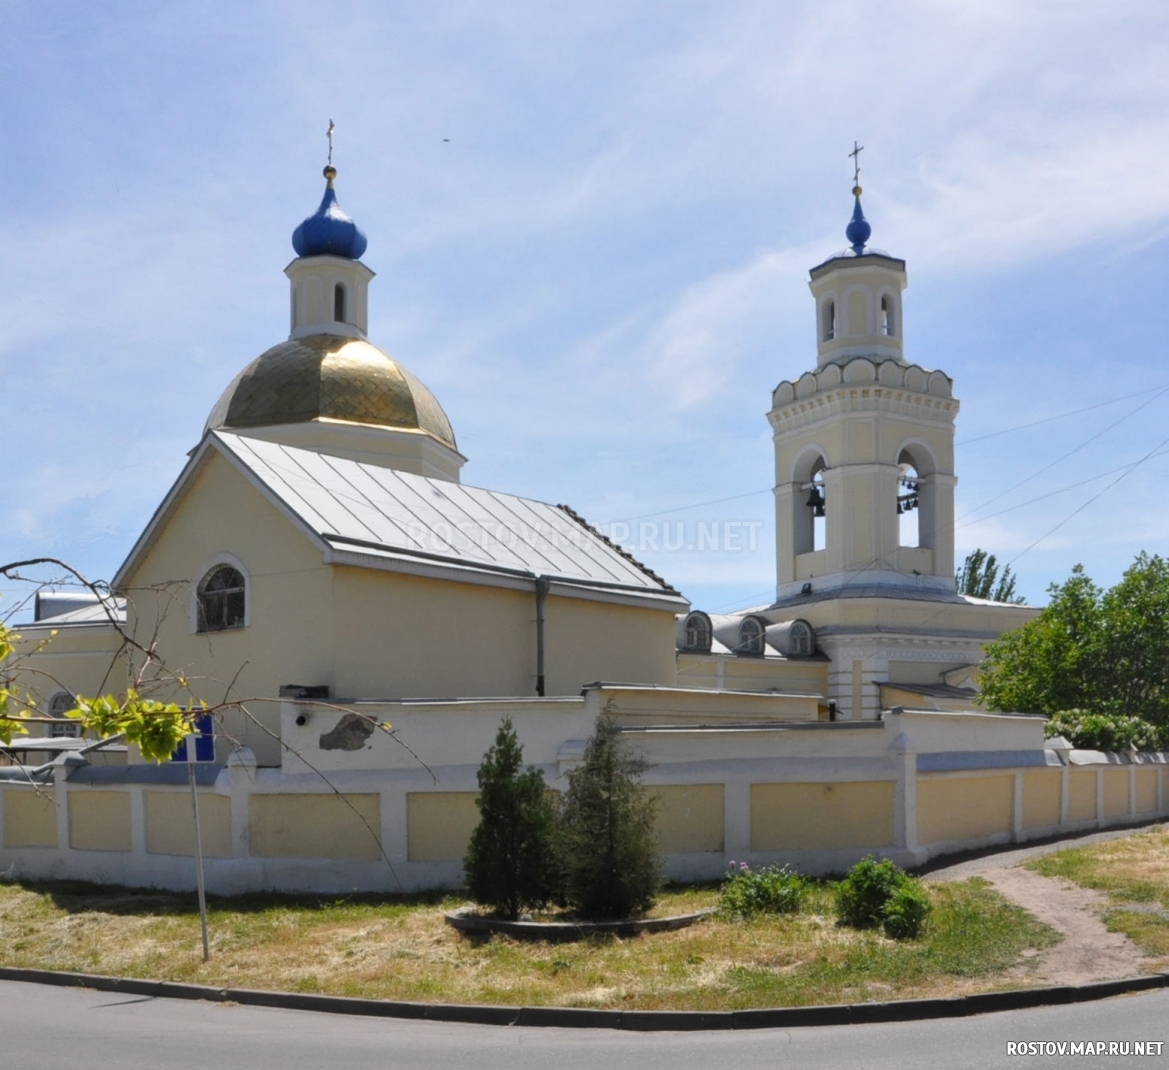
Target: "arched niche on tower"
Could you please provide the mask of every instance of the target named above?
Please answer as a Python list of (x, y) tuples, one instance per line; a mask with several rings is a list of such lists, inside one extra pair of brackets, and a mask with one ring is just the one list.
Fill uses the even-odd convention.
[[(937, 545), (937, 482), (935, 478), (938, 470), (935, 456), (927, 444), (916, 438), (902, 442), (897, 452), (898, 477), (895, 502), (901, 536), (899, 545), (932, 549)], [(916, 525), (905, 524), (905, 516), (916, 513)], [(907, 529), (915, 534), (907, 538)]]
[[(824, 547), (817, 545), (817, 520), (820, 520), (819, 530), (822, 539), (826, 528), (823, 517), (816, 517), (817, 511), (826, 514), (828, 506), (824, 482), (824, 473), (828, 467), (826, 453), (817, 445), (809, 445), (803, 449), (797, 457), (792, 474), (792, 482), (794, 489), (792, 524), (792, 546), (794, 555), (809, 553)], [(822, 504), (818, 510), (808, 502), (817, 493)]]
[(901, 337), (902, 332), (900, 298), (900, 293), (890, 286), (881, 286), (876, 293), (876, 333), (884, 337), (893, 338)]

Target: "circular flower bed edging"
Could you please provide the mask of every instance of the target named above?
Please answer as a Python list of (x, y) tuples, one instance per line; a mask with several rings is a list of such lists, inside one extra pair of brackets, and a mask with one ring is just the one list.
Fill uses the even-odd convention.
[(582, 921), (562, 922), (512, 921), (482, 916), (460, 910), (444, 914), (446, 923), (464, 935), (482, 935), (501, 934), (523, 939), (562, 941), (574, 940), (596, 934), (623, 936), (674, 931), (690, 926), (714, 913), (714, 907), (672, 917), (592, 922)]

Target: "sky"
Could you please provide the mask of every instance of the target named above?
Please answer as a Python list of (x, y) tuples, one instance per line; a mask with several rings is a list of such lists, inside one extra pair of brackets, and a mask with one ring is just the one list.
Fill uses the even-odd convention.
[[(1169, 7), (1153, 0), (908, 0), (879, 6), (857, 0), (688, 0), (300, 2), (0, 0), (0, 237), (1, 564), (43, 554), (65, 559), (92, 579), (110, 579), (180, 470), (218, 396), (242, 366), (287, 336), (290, 232), (320, 201), (328, 119), (335, 120), (338, 200), (369, 236), (370, 339), (423, 379), (444, 405), (465, 456), (464, 482), (574, 506), (709, 612), (766, 604), (774, 595), (773, 455), (766, 413), (774, 386), (815, 366), (815, 320), (806, 272), (847, 243), (853, 142), (859, 140), (871, 244), (906, 260), (905, 357), (953, 376), (957, 398), (957, 557), (981, 546), (1011, 565), (1032, 604), (1077, 564), (1110, 586), (1139, 552), (1169, 554)], [(690, 549), (702, 524), (723, 534), (718, 549)], [(0, 583), (0, 613), (13, 611), (22, 590)]]

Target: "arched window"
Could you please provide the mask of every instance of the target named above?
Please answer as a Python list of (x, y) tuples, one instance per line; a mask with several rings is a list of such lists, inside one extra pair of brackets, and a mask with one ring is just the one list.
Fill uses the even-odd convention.
[(706, 653), (710, 652), (712, 644), (712, 629), (710, 620), (705, 613), (697, 612), (688, 615), (685, 624), (685, 650), (689, 651)]
[(811, 628), (803, 621), (797, 620), (792, 623), (789, 635), (791, 656), (811, 656), (814, 652), (814, 644)]
[(821, 341), (827, 341), (831, 340), (835, 337), (836, 329), (836, 318), (835, 303), (831, 298), (823, 304), (822, 313)]
[(245, 580), (239, 570), (229, 565), (221, 565), (214, 568), (200, 583), (197, 590), (198, 632), (208, 632), (243, 628), (245, 621)]
[(63, 690), (53, 694), (49, 700), (47, 708), (47, 712), (50, 717), (61, 719), (61, 723), (50, 725), (50, 738), (75, 738), (81, 736), (81, 724), (77, 721), (66, 717), (67, 713), (76, 707), (76, 701), (73, 695)]
[(743, 618), (740, 627), (740, 639), (738, 652), (742, 654), (759, 655), (764, 654), (765, 633), (763, 624), (755, 617), (750, 616)]
[(334, 312), (333, 319), (337, 322), (347, 322), (346, 311), (346, 292), (343, 284), (337, 283), (334, 289)]
[(893, 305), (891, 298), (887, 295), (881, 296), (880, 309), (880, 333), (892, 337), (895, 333)]

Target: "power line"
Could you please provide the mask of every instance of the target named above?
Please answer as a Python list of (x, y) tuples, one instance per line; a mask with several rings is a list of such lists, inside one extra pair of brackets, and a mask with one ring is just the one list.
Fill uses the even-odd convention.
[(1106, 492), (1125, 478), (1133, 471), (1163, 448), (1169, 444), (1169, 436), (1137, 461), (1133, 462), (1130, 466), (1107, 485), (1081, 505), (1056, 525), (1013, 558), (1007, 565), (1012, 565), (1028, 552), (1073, 519), (1077, 515), (1101, 497)]
[[(1051, 416), (1006, 428), (983, 435), (957, 441), (955, 445), (966, 445), (1078, 415), (1137, 397), (1152, 393), (1156, 395), (1081, 444), (994, 498), (987, 500), (960, 517), (961, 521), (1043, 473), (1125, 421), (1169, 390), (1169, 386), (1164, 385), (1135, 392)], [(757, 490), (720, 498), (691, 502), (652, 512), (598, 522), (598, 526), (626, 523), (666, 515), (670, 515), (701, 507), (743, 499), (773, 492), (772, 487)]]
[(1059, 414), (974, 437), (958, 440), (955, 445), (965, 445), (1000, 436), (1077, 415), (1161, 390), (1165, 387), (1152, 387), (1143, 390)]
[(1156, 394), (1101, 430), (1047, 464), (1005, 490), (970, 510), (957, 519), (956, 524), (968, 518), (987, 506), (1011, 493), (1059, 464), (1118, 426), (1155, 401), (1169, 391), (1169, 387), (1161, 387)]

